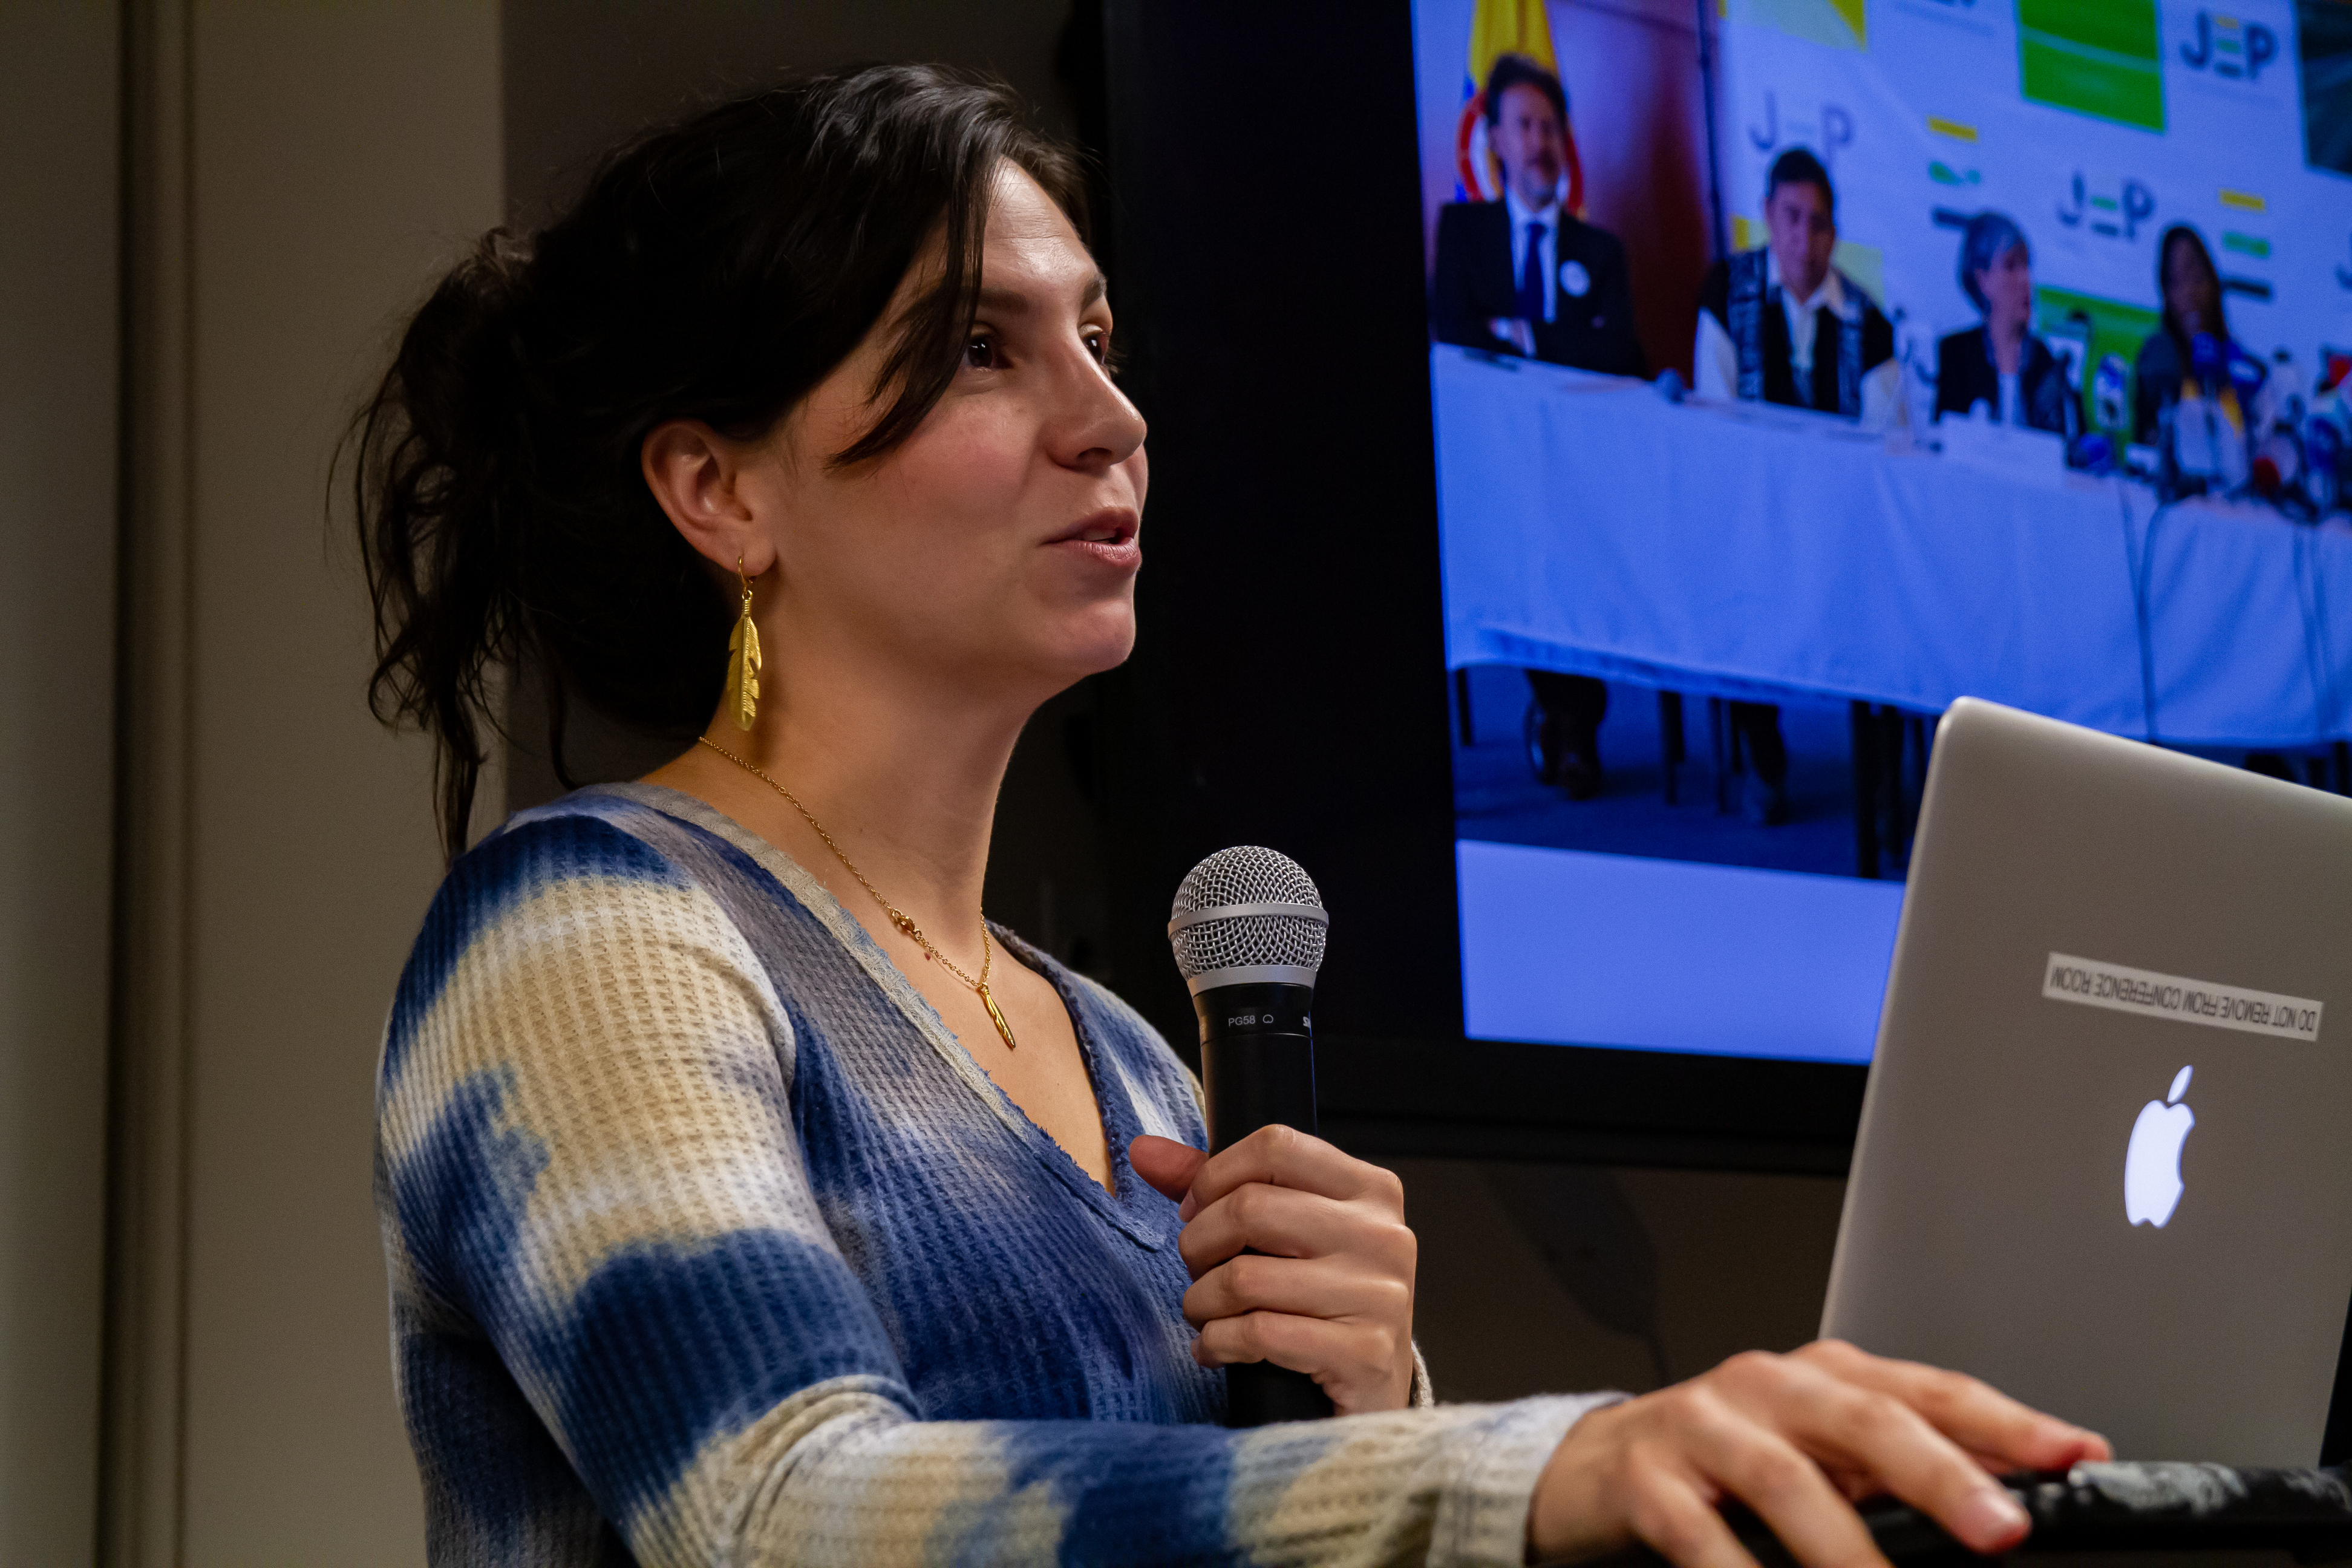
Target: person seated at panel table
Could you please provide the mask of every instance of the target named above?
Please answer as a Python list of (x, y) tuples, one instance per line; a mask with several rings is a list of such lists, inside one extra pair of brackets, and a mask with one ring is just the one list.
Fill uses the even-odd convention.
[[(1449, 204), (1440, 210), (1432, 321), (1439, 342), (1526, 356), (1591, 371), (1634, 376), (1646, 374), (1645, 357), (1634, 331), (1629, 273), (1622, 241), (1562, 208), (1568, 103), (1557, 76), (1522, 55), (1504, 54), (1492, 66), (1483, 95), (1490, 144), (1503, 171), (1503, 200)], [(1607, 709), (1607, 687), (1590, 677), (1531, 669), (1526, 672), (1539, 710), (1538, 775), (1574, 800), (1591, 799), (1602, 786), (1596, 732)]]
[(1431, 321), (1438, 341), (1608, 374), (1638, 376), (1647, 374), (1643, 351), (1635, 334), (1629, 272), (1623, 245), (1615, 236), (1564, 209), (1561, 200), (1569, 119), (1565, 93), (1556, 75), (1523, 55), (1503, 54), (1491, 68), (1483, 95), (1490, 146), (1502, 171), (1503, 200), (1450, 203), (1440, 209)]
[[(1717, 261), (1703, 283), (1694, 356), (1696, 391), (1704, 397), (1768, 402), (1840, 415), (1869, 429), (1885, 429), (1903, 418), (1902, 381), (1890, 324), (1864, 291), (1831, 264), (1837, 237), (1834, 192), (1828, 172), (1813, 153), (1800, 147), (1781, 153), (1769, 170), (1764, 204), (1768, 245)], [(1778, 705), (1736, 701), (1727, 704), (1732, 726), (1746, 742), (1750, 764), (1742, 804), (1750, 819), (1768, 826), (1787, 819), (1786, 758)]]
[(2183, 223), (2167, 228), (2159, 240), (2157, 278), (2162, 304), (2161, 325), (2144, 340), (2136, 359), (2134, 440), (2147, 445), (2157, 441), (2160, 411), (2179, 400), (2192, 359), (2194, 340), (2200, 335), (2210, 336), (2225, 356), (2231, 342), (2219, 273), (2204, 242), (2195, 227)]
[[(2211, 337), (2226, 363), (2231, 346), (2218, 270), (2200, 233), (2190, 225), (2181, 224), (2166, 228), (2158, 246), (2158, 279), (2162, 304), (2161, 326), (2144, 340), (2136, 359), (2135, 440), (2147, 445), (2158, 441), (2162, 410), (2179, 400), (2191, 366), (2194, 341), (2200, 334)], [(2252, 750), (2245, 754), (2243, 766), (2266, 775), (2297, 783), (2293, 766), (2281, 752)]]
[(1830, 260), (1837, 241), (1834, 191), (1827, 169), (1811, 151), (1798, 146), (1782, 153), (1769, 171), (1764, 206), (1768, 245), (1725, 258), (1711, 268), (1703, 285), (1695, 353), (1695, 388), (1701, 396), (1766, 402), (1837, 414), (1872, 430), (1889, 428), (1902, 417), (1903, 384), (1890, 323), (1867, 294)]
[(1984, 317), (1981, 326), (1945, 336), (1938, 342), (1937, 414), (1968, 417), (1982, 403), (1995, 424), (2040, 429), (2071, 438), (2081, 429), (2080, 406), (2061, 360), (2031, 329), (2033, 300), (2030, 246), (2019, 226), (2005, 215), (1989, 209), (1971, 219), (1963, 234), (1958, 262), (1958, 282)]

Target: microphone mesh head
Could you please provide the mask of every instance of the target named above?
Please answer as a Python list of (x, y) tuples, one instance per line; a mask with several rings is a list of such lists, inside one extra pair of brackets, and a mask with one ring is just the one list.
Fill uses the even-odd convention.
[[(1187, 980), (1213, 971), (1248, 966), (1282, 965), (1319, 970), (1326, 946), (1327, 926), (1310, 920), (1277, 914), (1250, 914), (1202, 921), (1172, 933), (1171, 942), (1179, 969)], [(1188, 874), (1176, 893), (1171, 918), (1228, 906), (1268, 902), (1323, 906), (1318, 890), (1307, 872), (1286, 856), (1261, 847), (1237, 846), (1209, 856)]]

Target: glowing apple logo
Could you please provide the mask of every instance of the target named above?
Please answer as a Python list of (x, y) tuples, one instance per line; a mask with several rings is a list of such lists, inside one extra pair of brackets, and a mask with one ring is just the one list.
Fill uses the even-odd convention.
[(2194, 1067), (2185, 1065), (2173, 1079), (2166, 1100), (2147, 1102), (2136, 1121), (2127, 1147), (2125, 1174), (2125, 1205), (2129, 1223), (2162, 1228), (2173, 1215), (2184, 1189), (2179, 1166), (2185, 1140), (2196, 1123), (2192, 1110), (2179, 1101), (2189, 1084)]

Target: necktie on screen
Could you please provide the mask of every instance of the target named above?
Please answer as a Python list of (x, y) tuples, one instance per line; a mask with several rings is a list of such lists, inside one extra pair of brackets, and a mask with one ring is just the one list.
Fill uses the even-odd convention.
[(1532, 322), (1547, 320), (1544, 309), (1545, 294), (1541, 242), (1547, 232), (1547, 226), (1538, 221), (1528, 225), (1517, 293), (1517, 316)]

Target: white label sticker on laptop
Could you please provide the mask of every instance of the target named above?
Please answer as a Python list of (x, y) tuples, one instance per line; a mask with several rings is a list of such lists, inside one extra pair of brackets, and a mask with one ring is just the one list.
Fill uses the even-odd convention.
[(2042, 994), (2047, 998), (2168, 1019), (2311, 1042), (2318, 1040), (2323, 1006), (2319, 1001), (2223, 985), (2054, 952), (2049, 954)]

